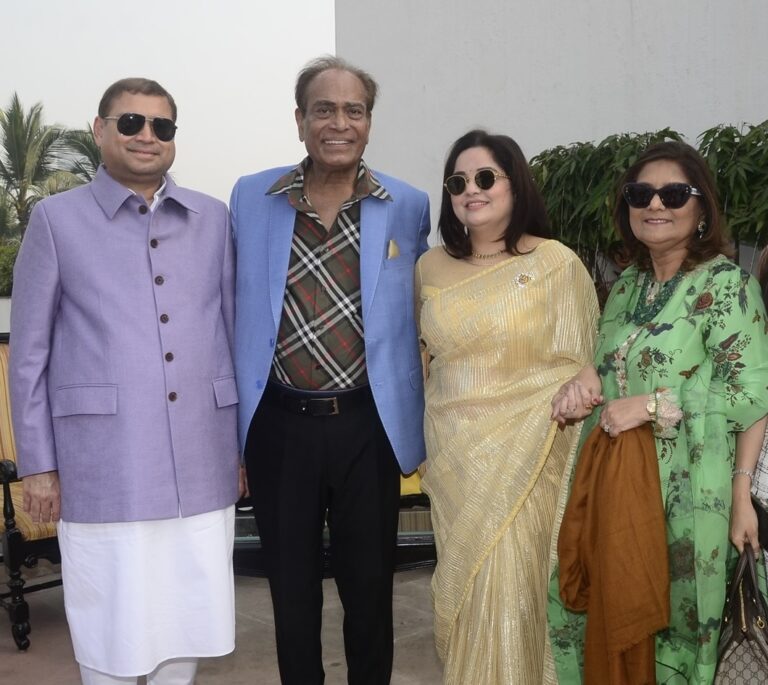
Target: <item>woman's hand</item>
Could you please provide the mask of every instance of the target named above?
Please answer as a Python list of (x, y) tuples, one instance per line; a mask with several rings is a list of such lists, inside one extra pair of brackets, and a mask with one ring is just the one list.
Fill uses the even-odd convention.
[(613, 438), (622, 433), (652, 420), (646, 408), (648, 399), (648, 395), (635, 395), (629, 397), (612, 400), (606, 403), (600, 414), (600, 427)]
[(764, 416), (745, 430), (736, 434), (736, 446), (732, 484), (732, 497), (730, 538), (741, 554), (745, 542), (749, 542), (755, 554), (759, 555), (758, 527), (757, 516), (751, 501), (751, 493), (752, 479), (760, 454), (768, 423), (768, 417)]
[[(731, 512), (730, 539), (740, 553), (744, 550), (744, 542), (749, 542), (756, 556), (759, 556), (758, 525), (757, 515), (752, 504), (749, 489), (750, 480), (743, 476), (736, 476), (734, 480), (733, 497)], [(739, 487), (746, 484), (746, 489)], [(744, 481), (744, 483), (737, 482)]]
[(569, 421), (582, 420), (590, 414), (595, 406), (602, 405), (601, 382), (593, 365), (588, 365), (580, 372), (560, 388), (551, 401), (552, 411), (550, 418), (562, 426)]

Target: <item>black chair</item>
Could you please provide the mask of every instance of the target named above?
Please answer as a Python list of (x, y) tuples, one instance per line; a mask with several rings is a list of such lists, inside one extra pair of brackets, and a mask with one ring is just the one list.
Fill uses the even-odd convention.
[(0, 593), (0, 605), (8, 611), (13, 639), (20, 650), (25, 650), (31, 645), (28, 636), (31, 630), (28, 604), (24, 594), (61, 584), (60, 575), (28, 584), (22, 573), (22, 568), (31, 568), (37, 565), (38, 559), (43, 558), (53, 563), (61, 562), (55, 523), (34, 523), (22, 509), (22, 483), (17, 479), (15, 445), (11, 422), (8, 383), (8, 334), (0, 334), (0, 483), (2, 487), (3, 513), (2, 544), (3, 562), (8, 575), (8, 590)]

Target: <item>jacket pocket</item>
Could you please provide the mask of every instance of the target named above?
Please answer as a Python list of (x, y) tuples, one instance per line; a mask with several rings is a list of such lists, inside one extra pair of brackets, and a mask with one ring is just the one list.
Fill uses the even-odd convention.
[(112, 384), (86, 384), (64, 386), (57, 388), (53, 394), (51, 412), (52, 417), (60, 417), (85, 414), (90, 415), (113, 415), (117, 413), (117, 386)]
[(396, 257), (388, 258), (383, 261), (383, 269), (397, 269), (414, 268), (416, 253), (402, 253)]
[(238, 395), (235, 378), (234, 376), (227, 376), (213, 380), (213, 385), (217, 406), (219, 408), (238, 404), (239, 400)]

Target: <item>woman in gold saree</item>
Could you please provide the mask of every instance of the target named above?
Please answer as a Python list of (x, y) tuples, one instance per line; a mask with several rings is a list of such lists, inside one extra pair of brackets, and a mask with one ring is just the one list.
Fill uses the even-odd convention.
[(510, 137), (473, 130), (455, 142), (446, 161), (439, 230), (444, 245), (426, 252), (417, 265), (421, 334), (430, 358), (426, 391), (427, 468), (422, 487), (430, 498), (439, 561), (432, 581), (436, 645), (444, 666), (445, 685), (539, 685), (548, 651), (546, 644), (546, 592), (559, 494), (578, 439), (579, 425), (559, 430), (550, 418), (550, 400), (554, 391), (591, 359), (598, 309), (592, 280), (576, 255), (557, 241), (549, 240), (545, 208), (520, 148)]

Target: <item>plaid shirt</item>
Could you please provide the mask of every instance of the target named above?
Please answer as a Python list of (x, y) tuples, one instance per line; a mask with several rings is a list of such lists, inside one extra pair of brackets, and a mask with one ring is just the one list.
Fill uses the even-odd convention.
[(304, 176), (310, 162), (307, 157), (299, 166), (279, 179), (267, 192), (272, 195), (284, 193), (296, 213), (284, 302), (275, 354), (270, 377), (283, 384), (306, 390), (330, 390), (354, 388), (368, 383), (365, 359), (360, 282), (360, 201), (367, 196), (391, 201), (391, 197), (361, 160), (353, 194), (341, 207), (333, 225), (327, 230), (304, 193)]

